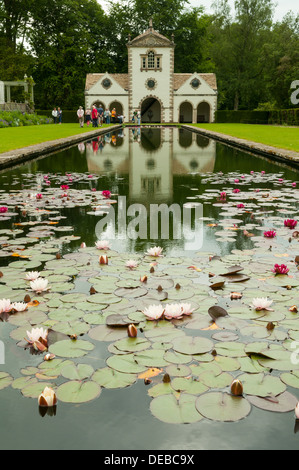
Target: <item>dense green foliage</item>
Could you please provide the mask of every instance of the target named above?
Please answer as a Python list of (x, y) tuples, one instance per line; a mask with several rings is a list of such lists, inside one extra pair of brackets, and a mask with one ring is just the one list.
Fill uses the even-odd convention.
[(272, 20), (275, 9), (272, 0), (235, 0), (235, 14), (232, 16), (227, 0), (215, 0), (212, 14), (206, 14), (203, 7), (194, 8), (185, 0), (115, 0), (109, 3), (109, 10), (105, 12), (97, 0), (0, 0), (0, 80), (22, 79), (25, 73), (34, 78), (36, 107), (40, 109), (50, 109), (54, 106), (60, 106), (66, 109), (75, 109), (84, 102), (84, 89), (86, 73), (98, 72), (127, 73), (127, 44), (129, 36), (134, 37), (144, 31), (152, 17), (155, 29), (168, 37), (174, 34), (176, 46), (175, 55), (175, 72), (216, 72), (218, 81), (220, 109), (249, 110), (268, 110), (295, 108), (290, 99), (292, 82), (299, 79), (299, 16), (289, 13), (279, 22)]

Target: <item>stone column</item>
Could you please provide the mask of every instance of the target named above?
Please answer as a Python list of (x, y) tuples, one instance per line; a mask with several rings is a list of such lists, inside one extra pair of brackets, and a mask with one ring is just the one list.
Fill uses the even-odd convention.
[(0, 104), (5, 104), (5, 85), (3, 81), (0, 81)]
[(11, 92), (10, 85), (6, 85), (7, 98), (6, 102), (7, 100), (7, 103), (10, 103), (11, 101)]

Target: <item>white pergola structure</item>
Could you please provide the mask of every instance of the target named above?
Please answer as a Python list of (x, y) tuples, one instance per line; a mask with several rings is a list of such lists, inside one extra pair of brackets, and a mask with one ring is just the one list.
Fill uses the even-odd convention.
[[(17, 86), (22, 87), (23, 87), (26, 94), (30, 93), (30, 100), (33, 104), (34, 100), (34, 83), (32, 78), (31, 76), (29, 80), (26, 74), (23, 81), (0, 81), (0, 105), (4, 105), (8, 104), (8, 106), (11, 102), (11, 87)], [(25, 104), (29, 104), (28, 100), (26, 98), (25, 100)]]

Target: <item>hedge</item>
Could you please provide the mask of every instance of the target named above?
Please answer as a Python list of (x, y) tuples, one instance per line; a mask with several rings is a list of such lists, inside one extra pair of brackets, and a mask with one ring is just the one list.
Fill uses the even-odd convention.
[(215, 117), (217, 123), (234, 123), (257, 124), (267, 124), (288, 125), (292, 125), (299, 126), (299, 108), (294, 108), (292, 109), (279, 110), (267, 111), (253, 111), (249, 110), (235, 111), (225, 110), (216, 112)]
[[(78, 121), (77, 114), (77, 110), (63, 110), (62, 108), (62, 122), (67, 123), (77, 123)], [(36, 110), (36, 114), (41, 115), (45, 115), (52, 118), (52, 109), (50, 110)]]

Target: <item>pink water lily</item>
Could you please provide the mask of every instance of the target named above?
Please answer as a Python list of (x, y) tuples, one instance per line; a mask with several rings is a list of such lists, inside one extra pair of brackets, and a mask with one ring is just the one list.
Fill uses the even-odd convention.
[(69, 188), (69, 186), (67, 185), (61, 185), (61, 189), (64, 191), (67, 191)]
[(265, 231), (264, 233), (264, 237), (267, 238), (275, 238), (276, 236), (276, 232), (273, 230), (269, 230), (271, 231)]
[(236, 188), (233, 190), (233, 193), (238, 194), (236, 193), (240, 193), (240, 189)]
[(294, 189), (297, 185), (296, 181), (295, 183), (294, 181), (292, 184), (292, 187), (294, 187)]
[(290, 228), (292, 231), (297, 225), (297, 221), (293, 219), (288, 219), (284, 221), (284, 226)]
[(110, 241), (104, 240), (100, 241), (97, 241), (95, 244), (97, 249), (100, 250), (108, 250), (110, 249), (109, 242)]
[(288, 274), (289, 270), (286, 265), (282, 264), (282, 265), (275, 264), (274, 269), (272, 269), (272, 272), (276, 274), (280, 274), (284, 275)]
[(245, 207), (244, 204), (241, 203), (236, 206), (238, 207), (236, 208), (241, 209)]
[(253, 308), (257, 311), (265, 310), (270, 311), (274, 311), (271, 309), (270, 308), (274, 301), (268, 300), (268, 298), (254, 298), (252, 302), (252, 304)]
[(159, 247), (155, 247), (153, 248), (149, 248), (145, 254), (149, 256), (156, 257), (160, 257), (162, 256), (163, 248)]
[(138, 262), (134, 260), (130, 260), (126, 262), (125, 266), (130, 269), (132, 270), (137, 268), (138, 266)]
[(183, 318), (183, 314), (181, 305), (179, 304), (167, 304), (165, 308), (164, 315), (166, 319), (170, 320), (175, 319), (179, 319)]
[(111, 193), (109, 190), (104, 190), (103, 192), (102, 190), (102, 195), (106, 198), (108, 199), (109, 197), (110, 199)]
[(36, 199), (38, 200), (41, 200), (43, 197), (44, 196), (40, 193), (36, 195)]
[(3, 214), (7, 212), (8, 212), (8, 208), (6, 206), (2, 206), (1, 208), (0, 206), (0, 213)]
[(9, 313), (12, 309), (12, 305), (9, 299), (4, 299), (0, 300), (0, 314), (3, 313)]
[(35, 350), (43, 352), (47, 350), (48, 344), (48, 332), (46, 329), (40, 328), (33, 328), (30, 333), (28, 330), (26, 333), (27, 334), (27, 338), (25, 338), (29, 345), (33, 347)]
[(223, 192), (220, 193), (220, 198), (221, 200), (225, 200), (227, 195), (227, 193), (223, 191)]

